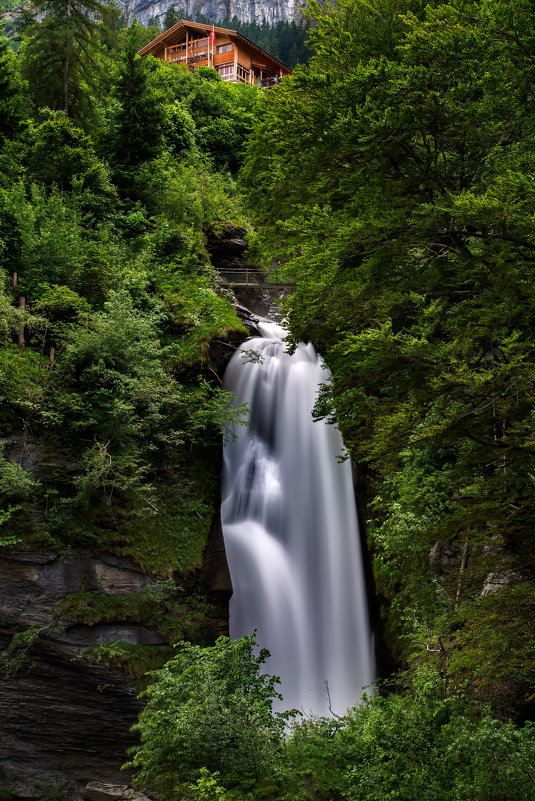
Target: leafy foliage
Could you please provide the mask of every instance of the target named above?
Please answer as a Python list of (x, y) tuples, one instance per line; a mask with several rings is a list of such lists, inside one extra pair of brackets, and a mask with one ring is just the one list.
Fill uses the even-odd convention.
[[(262, 97), (263, 116), (251, 138), (242, 181), (264, 227), (261, 240), (267, 259), (282, 261), (287, 275), (298, 277), (298, 289), (287, 305), (294, 340), (311, 337), (323, 346), (334, 380), (318, 401), (317, 414), (337, 416), (351, 455), (366, 466), (369, 528), (389, 641), (400, 659), (409, 659), (416, 641), (437, 653), (436, 669), (443, 670), (438, 636), (451, 633), (453, 649), (462, 603), (476, 602), (487, 574), (501, 570), (495, 544), (501, 537), (502, 562), (532, 590), (533, 509), (532, 454), (533, 384), (533, 295), (534, 245), (531, 209), (533, 158), (530, 5), (522, 0), (472, 4), (381, 2), (371, 5), (348, 0), (335, 4), (310, 4), (310, 41), (317, 52), (307, 69), (299, 68), (280, 88)], [(429, 564), (429, 552), (446, 548), (459, 542), (457, 562), (437, 580)], [(497, 685), (486, 696), (496, 697)]]
[[(214, 170), (215, 139), (201, 153), (200, 144), (213, 109), (224, 108), (243, 132), (250, 127), (255, 100), (251, 93), (214, 86), (206, 78), (135, 55), (152, 34), (137, 23), (125, 30), (115, 12), (96, 4), (40, 5), (42, 14), (17, 28), (25, 42), (16, 56), (2, 39), (0, 66), (3, 106), (0, 161), (0, 314), (1, 436), (10, 439), (2, 465), (2, 544), (63, 549), (80, 544), (132, 557), (145, 571), (166, 576), (199, 568), (216, 507), (222, 422), (232, 413), (228, 396), (219, 388), (218, 366), (210, 362), (210, 342), (244, 330), (229, 302), (218, 295), (205, 244), (207, 232), (231, 222), (245, 224), (232, 177)], [(173, 635), (196, 639), (204, 609)], [(27, 87), (17, 76), (17, 65), (28, 80)], [(24, 352), (14, 343), (24, 334)], [(226, 170), (226, 156), (217, 162)]]
[(493, 719), (459, 697), (444, 697), (442, 682), (424, 672), (418, 675), (413, 693), (406, 695), (391, 694), (386, 698), (369, 699), (364, 705), (351, 711), (344, 719), (337, 721), (322, 718), (304, 722), (295, 727), (287, 746), (293, 768), (301, 775), (309, 773), (314, 786), (322, 798), (336, 799), (343, 798), (373, 801), (378, 798), (408, 801), (415, 799), (458, 801), (468, 798), (478, 801), (494, 798), (504, 801), (518, 797), (529, 797), (533, 790), (532, 766), (535, 755), (535, 733), (532, 723), (520, 729)]
[(148, 700), (136, 727), (141, 736), (141, 745), (135, 748), (129, 767), (136, 769), (136, 783), (163, 792), (170, 797), (188, 797), (192, 782), (198, 782), (194, 787), (200, 792), (199, 781), (206, 777), (205, 769), (220, 774), (218, 781), (225, 786), (238, 784), (245, 788), (272, 781), (279, 767), (283, 731), (289, 717), (289, 713), (272, 713), (273, 702), (280, 697), (276, 691), (277, 678), (259, 672), (268, 655), (264, 649), (255, 655), (255, 641), (252, 635), (236, 641), (221, 636), (213, 647), (203, 648), (182, 641), (175, 657), (153, 675), (154, 681), (143, 694)]

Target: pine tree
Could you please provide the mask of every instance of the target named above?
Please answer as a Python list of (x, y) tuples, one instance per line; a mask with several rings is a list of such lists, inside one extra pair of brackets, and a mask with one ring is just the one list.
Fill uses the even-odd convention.
[(9, 46), (8, 41), (4, 38), (0, 38), (0, 141), (11, 138), (16, 135), (21, 126), (23, 115), (21, 85), (15, 64), (15, 57)]
[(172, 27), (183, 18), (179, 11), (172, 5), (166, 12), (164, 17), (163, 28), (164, 31)]
[(23, 71), (38, 106), (47, 106), (54, 110), (61, 110), (82, 122), (90, 107), (89, 94), (84, 87), (84, 83), (94, 95), (98, 90), (98, 79), (102, 71), (97, 54), (99, 47), (98, 30), (104, 7), (100, 0), (36, 0), (35, 4), (40, 20), (28, 28), (23, 49)]
[(148, 84), (148, 64), (137, 55), (137, 31), (138, 23), (133, 23), (128, 32), (122, 68), (116, 92), (120, 105), (117, 120), (117, 133), (114, 145), (117, 180), (120, 185), (128, 185), (128, 172), (137, 165), (155, 158), (160, 152), (162, 141), (163, 113), (159, 99)]

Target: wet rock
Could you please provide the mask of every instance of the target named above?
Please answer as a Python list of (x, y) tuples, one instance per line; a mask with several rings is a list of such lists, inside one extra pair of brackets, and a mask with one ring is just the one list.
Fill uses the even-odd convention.
[[(9, 667), (8, 676), (0, 681), (0, 774), (12, 781), (24, 777), (24, 783), (40, 782), (51, 788), (61, 788), (68, 798), (78, 801), (80, 786), (95, 782), (114, 783), (124, 787), (125, 774), (120, 767), (127, 759), (126, 750), (137, 741), (130, 730), (142, 708), (137, 682), (118, 668), (84, 658), (84, 650), (89, 646), (119, 641), (137, 645), (161, 646), (165, 641), (154, 627), (121, 621), (109, 621), (92, 626), (58, 619), (53, 612), (68, 593), (84, 590), (107, 595), (134, 595), (156, 580), (143, 574), (132, 560), (103, 552), (95, 554), (81, 548), (62, 555), (44, 552), (18, 551), (0, 554), (0, 662), (0, 669)], [(200, 624), (200, 633), (207, 643), (228, 632), (228, 605), (231, 589), (220, 525), (214, 525), (205, 552), (202, 569), (183, 577), (176, 576), (176, 583), (204, 595), (211, 606), (205, 622)], [(37, 633), (26, 642), (19, 666), (9, 664), (10, 655), (6, 651), (14, 636), (29, 629)], [(139, 792), (131, 790), (134, 801), (146, 801)]]
[[(0, 773), (11, 778), (23, 776), (29, 781), (39, 781), (53, 787), (62, 786), (69, 797), (76, 798), (78, 783), (101, 778), (125, 780), (119, 769), (126, 760), (126, 749), (136, 741), (130, 730), (141, 708), (136, 682), (120, 670), (82, 658), (82, 649), (88, 645), (117, 640), (158, 644), (163, 641), (157, 632), (142, 626), (65, 626), (54, 615), (54, 608), (70, 592), (89, 588), (111, 592), (120, 587), (129, 590), (151, 581), (140, 574), (129, 560), (118, 560), (110, 555), (93, 556), (83, 550), (61, 556), (49, 553), (16, 552), (0, 557), (0, 649), (9, 675), (0, 681), (0, 715), (2, 735), (0, 739)], [(14, 636), (32, 628), (37, 635), (24, 644), (19, 666), (6, 651)]]
[(232, 593), (232, 584), (228, 567), (221, 523), (219, 514), (212, 527), (211, 534), (203, 555), (203, 564), (199, 578), (199, 584), (209, 601), (217, 611), (215, 615), (207, 620), (203, 627), (203, 635), (207, 641), (214, 641), (220, 636), (228, 635), (229, 617), (229, 603)]
[(438, 574), (446, 573), (454, 570), (458, 570), (461, 564), (465, 544), (453, 541), (440, 541), (435, 542), (430, 551), (429, 558), (431, 567), (434, 572)]
[[(63, 787), (68, 797), (76, 799), (78, 785), (97, 778), (125, 781), (120, 769), (126, 758), (126, 749), (137, 741), (129, 729), (137, 719), (142, 704), (137, 700), (138, 688), (134, 680), (118, 669), (80, 658), (80, 650), (68, 642), (43, 636), (38, 638), (28, 649), (18, 671), (0, 682), (0, 715), (2, 734), (0, 741), (0, 771), (7, 777), (26, 777), (28, 781), (41, 781), (50, 786)], [(0, 624), (0, 649), (4, 650), (20, 627), (7, 626), (3, 620)]]

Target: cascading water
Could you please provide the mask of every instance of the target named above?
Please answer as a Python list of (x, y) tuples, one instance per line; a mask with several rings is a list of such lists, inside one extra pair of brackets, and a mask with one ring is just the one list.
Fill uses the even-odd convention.
[(283, 328), (267, 322), (261, 325), (262, 338), (249, 339), (232, 358), (225, 375), (225, 388), (235, 393), (235, 404), (249, 404), (249, 426), (236, 426), (236, 439), (225, 446), (224, 457), (222, 515), (225, 544), (234, 591), (230, 607), (230, 634), (234, 639), (257, 630), (258, 643), (272, 653), (266, 671), (281, 677), (282, 709), (297, 708), (307, 714), (341, 714), (360, 699), (361, 690), (374, 679), (373, 647), (369, 624), (362, 562), (350, 466), (336, 459), (344, 450), (338, 429), (322, 421), (313, 422), (311, 413), (320, 384), (328, 378), (328, 372), (310, 344), (300, 344), (291, 356), (285, 350)]

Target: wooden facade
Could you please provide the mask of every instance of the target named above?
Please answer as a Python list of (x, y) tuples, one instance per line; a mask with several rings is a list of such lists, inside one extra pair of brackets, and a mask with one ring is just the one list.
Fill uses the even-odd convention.
[(192, 70), (199, 66), (210, 66), (217, 70), (224, 81), (249, 83), (262, 87), (274, 86), (282, 76), (292, 73), (286, 66), (234, 30), (184, 20), (180, 21), (142, 48), (138, 54), (143, 57), (150, 54), (159, 59), (174, 63), (183, 64)]

